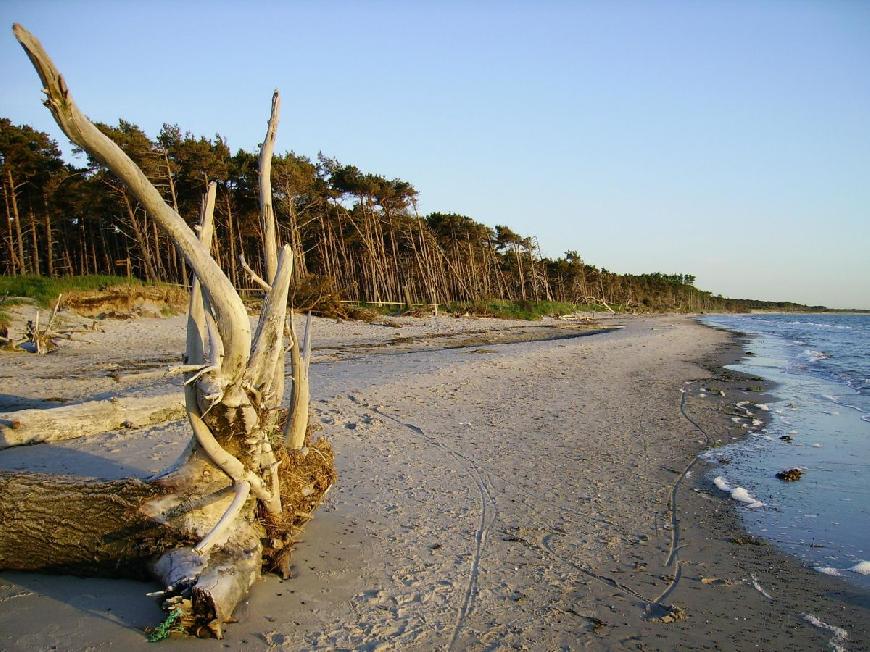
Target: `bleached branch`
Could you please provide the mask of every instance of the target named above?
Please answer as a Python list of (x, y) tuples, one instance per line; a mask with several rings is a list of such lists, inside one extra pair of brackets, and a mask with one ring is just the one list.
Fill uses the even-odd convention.
[(249, 276), (252, 281), (261, 287), (264, 291), (269, 292), (272, 290), (272, 286), (259, 276), (248, 264), (245, 259), (244, 254), (240, 254), (239, 258), (242, 267)]
[(277, 235), (272, 200), (271, 175), (271, 164), (280, 109), (280, 95), (276, 89), (272, 98), (271, 111), (264, 140), (261, 146), (259, 158), (259, 191), (260, 217), (263, 236), (266, 280), (267, 284), (274, 285), (278, 266)]
[(245, 308), (229, 280), (194, 233), (174, 210), (166, 204), (159, 192), (136, 165), (120, 148), (83, 115), (75, 104), (65, 81), (38, 40), (20, 24), (14, 24), (13, 31), (40, 76), (46, 96), (46, 104), (58, 124), (71, 141), (103, 163), (122, 180), (147, 211), (166, 231), (179, 247), (207, 292), (218, 317), (218, 325), (226, 352), (222, 369), (224, 374), (231, 379), (239, 377), (245, 367), (250, 349), (250, 326)]
[[(203, 291), (198, 275), (194, 274), (189, 303), (187, 327), (187, 352), (186, 356), (188, 364), (201, 364), (204, 360), (204, 346), (208, 338)], [(203, 197), (200, 214), (200, 222), (197, 229), (199, 240), (207, 251), (210, 251), (213, 234), (213, 216), (216, 194), (216, 184), (211, 182), (206, 193)]]

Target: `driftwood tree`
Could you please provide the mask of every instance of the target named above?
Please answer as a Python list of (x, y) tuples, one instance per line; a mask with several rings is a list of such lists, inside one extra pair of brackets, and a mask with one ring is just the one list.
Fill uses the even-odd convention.
[(288, 518), (282, 508), (282, 465), (300, 467), (307, 457), (327, 460), (327, 469), (309, 502), (321, 498), (332, 479), (331, 454), (306, 456), (303, 447), (308, 414), (307, 355), (295, 337), (291, 343), (295, 379), (285, 436), (280, 427), (288, 292), (291, 280), (293, 255), (289, 246), (278, 247), (270, 183), (270, 167), (280, 104), (276, 90), (260, 157), (260, 199), (266, 278), (256, 278), (267, 292), (256, 328), (252, 331), (247, 311), (233, 285), (210, 254), (216, 186), (211, 183), (203, 201), (198, 234), (193, 231), (125, 154), (78, 110), (65, 81), (37, 39), (17, 23), (12, 29), (37, 71), (44, 87), (46, 106), (69, 139), (108, 167), (179, 247), (194, 275), (189, 307), (184, 393), (185, 406), (194, 435), (185, 454), (174, 467), (150, 481), (131, 480), (104, 482), (27, 473), (0, 474), (2, 533), (0, 537), (0, 567), (142, 574), (148, 570), (164, 584), (164, 607), (178, 612), (188, 632), (221, 636), (222, 627), (260, 573), (265, 556), (278, 557), (287, 543)]

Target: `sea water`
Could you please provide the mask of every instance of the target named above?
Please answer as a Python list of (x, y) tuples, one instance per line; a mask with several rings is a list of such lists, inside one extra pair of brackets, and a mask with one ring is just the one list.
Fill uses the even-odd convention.
[[(822, 572), (837, 575), (870, 589), (870, 315), (846, 314), (753, 314), (708, 316), (702, 320), (707, 324), (749, 334), (746, 358), (729, 368), (775, 382), (771, 401), (751, 401), (742, 407), (754, 414), (746, 418), (749, 434), (745, 439), (709, 452), (706, 458), (722, 462), (710, 475), (733, 487), (742, 486), (763, 505), (754, 507), (739, 506), (747, 530), (768, 540)], [(804, 471), (799, 481), (785, 482), (776, 478), (776, 473), (793, 467)], [(755, 418), (765, 411), (771, 418), (765, 428)]]

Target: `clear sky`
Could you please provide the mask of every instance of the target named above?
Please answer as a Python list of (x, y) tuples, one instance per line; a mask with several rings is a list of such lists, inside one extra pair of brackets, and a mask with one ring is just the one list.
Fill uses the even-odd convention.
[(697, 286), (733, 297), (792, 300), (838, 307), (870, 307), (870, 2), (817, 1), (691, 2), (171, 2), (0, 2), (0, 14), (6, 30), (0, 38), (0, 115), (35, 126), (66, 143), (42, 104), (37, 76), (11, 34), (11, 22), (20, 22), (38, 36), (65, 76), (80, 107), (94, 119), (113, 123), (122, 116), (155, 135), (164, 121), (198, 134), (226, 136), (231, 148), (255, 149), (263, 136), (272, 89), (281, 89), (283, 104), (277, 147), (313, 157), (320, 151), (370, 172), (407, 179), (420, 191), (420, 211), (461, 212), (489, 225), (504, 224), (526, 235), (537, 235), (545, 256), (576, 248), (588, 262), (619, 272), (679, 272), (696, 274)]

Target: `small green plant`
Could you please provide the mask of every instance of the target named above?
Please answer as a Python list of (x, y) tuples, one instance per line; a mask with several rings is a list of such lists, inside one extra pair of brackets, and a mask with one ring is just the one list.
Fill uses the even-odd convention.
[(174, 631), (181, 631), (180, 620), (182, 613), (181, 609), (174, 609), (161, 624), (153, 628), (148, 635), (148, 642), (158, 642), (164, 640), (169, 637), (170, 633)]

